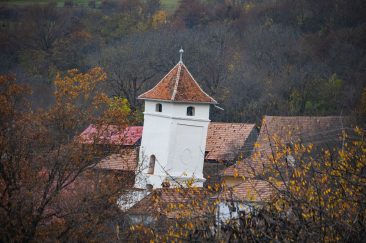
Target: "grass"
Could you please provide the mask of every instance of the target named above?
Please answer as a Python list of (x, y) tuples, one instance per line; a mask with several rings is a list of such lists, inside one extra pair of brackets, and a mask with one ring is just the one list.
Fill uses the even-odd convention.
[(166, 10), (169, 13), (173, 13), (176, 9), (179, 3), (179, 0), (161, 0), (162, 8)]
[[(4, 1), (1, 1), (0, 3), (5, 3), (17, 5), (22, 5), (41, 4), (45, 4), (51, 2), (48, 0), (8, 0)], [(73, 3), (78, 5), (87, 6), (90, 0), (73, 0)], [(57, 2), (57, 6), (61, 7), (65, 6), (64, 5), (65, 0), (57, 0), (54, 2)], [(96, 1), (97, 6), (101, 1)]]
[[(49, 2), (49, 0), (8, 0), (6, 1), (0, 1), (0, 3), (5, 3), (17, 5), (37, 4), (44, 4)], [(162, 8), (169, 13), (173, 13), (177, 7), (179, 2), (179, 0), (161, 0)], [(73, 0), (74, 3), (78, 5), (86, 5), (88, 4), (90, 0)], [(57, 0), (57, 5), (60, 7), (64, 6), (64, 0)], [(97, 5), (102, 1), (96, 1)]]

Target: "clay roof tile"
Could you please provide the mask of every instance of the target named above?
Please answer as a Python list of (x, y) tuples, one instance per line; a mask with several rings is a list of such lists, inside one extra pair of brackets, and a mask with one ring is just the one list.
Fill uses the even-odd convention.
[(215, 100), (202, 90), (187, 68), (183, 63), (184, 62), (180, 62), (169, 71), (157, 85), (148, 91), (142, 94), (137, 98), (141, 99), (164, 100), (168, 101), (201, 103), (218, 104)]

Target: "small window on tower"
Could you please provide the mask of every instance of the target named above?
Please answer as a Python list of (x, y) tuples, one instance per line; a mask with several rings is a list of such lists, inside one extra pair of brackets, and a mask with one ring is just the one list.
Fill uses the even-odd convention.
[(155, 155), (151, 155), (150, 158), (148, 172), (146, 173), (150, 174), (154, 174), (155, 161), (156, 159)]
[(158, 103), (157, 105), (156, 103), (156, 112), (162, 112), (162, 104)]
[(194, 116), (195, 114), (195, 108), (191, 106), (190, 106), (188, 107), (187, 108), (187, 116)]

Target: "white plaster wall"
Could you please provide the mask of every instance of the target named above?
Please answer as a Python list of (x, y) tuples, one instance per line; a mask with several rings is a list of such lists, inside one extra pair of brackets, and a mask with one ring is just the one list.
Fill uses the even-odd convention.
[[(171, 102), (155, 101), (145, 100), (145, 114), (147, 113), (158, 114), (172, 117), (176, 117), (192, 119), (201, 119), (208, 120), (209, 118), (209, 113), (210, 105), (208, 104), (203, 104), (181, 103), (175, 103)], [(188, 107), (192, 105), (195, 109), (195, 116), (188, 116), (186, 115), (187, 107)], [(162, 104), (162, 112), (156, 112), (155, 110), (156, 108), (156, 104), (160, 104), (158, 103)]]
[[(246, 214), (254, 212), (255, 207), (252, 204), (243, 202), (220, 202), (217, 206), (217, 212), (216, 219), (219, 224), (224, 224), (232, 220), (236, 220), (239, 219), (239, 213), (241, 212), (245, 212)], [(234, 207), (235, 210), (230, 210)]]
[(172, 143), (172, 147), (170, 151), (168, 159), (171, 161), (167, 166), (168, 171), (171, 171), (173, 176), (180, 176), (193, 177), (203, 179), (203, 166), (205, 149), (206, 143), (207, 131), (209, 122), (207, 121), (174, 120), (172, 127), (171, 139)]
[[(155, 188), (159, 188), (167, 175), (186, 179), (194, 177), (201, 182), (197, 184), (202, 186), (203, 176), (204, 150), (205, 151), (207, 132), (209, 121), (209, 114), (210, 104), (199, 104), (179, 103), (145, 100), (144, 127), (142, 137), (139, 163), (143, 165), (144, 170), (142, 176), (137, 176), (135, 186), (143, 189), (148, 184), (152, 184)], [(152, 154), (156, 156), (154, 175), (147, 175), (147, 169), (149, 162), (149, 158)], [(187, 116), (186, 111), (189, 106), (195, 107), (195, 116)], [(158, 103), (162, 104), (162, 112), (156, 112), (155, 110)], [(141, 183), (143, 177), (146, 179), (146, 183)], [(138, 179), (140, 183), (136, 183)]]

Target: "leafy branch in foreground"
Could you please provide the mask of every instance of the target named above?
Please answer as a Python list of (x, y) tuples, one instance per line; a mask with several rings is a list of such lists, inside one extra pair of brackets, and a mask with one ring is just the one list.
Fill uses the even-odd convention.
[(96, 141), (88, 146), (82, 145), (75, 139), (86, 126), (91, 123), (104, 125), (112, 120), (123, 128), (128, 124), (130, 113), (129, 104), (124, 100), (113, 100), (102, 93), (100, 87), (106, 79), (106, 74), (101, 68), (97, 67), (84, 73), (74, 70), (70, 70), (64, 75), (56, 75), (55, 82), (54, 102), (48, 109), (40, 110), (33, 110), (28, 101), (29, 90), (25, 87), (16, 83), (15, 76), (0, 76), (0, 83), (0, 234), (0, 239), (5, 242), (14, 241), (21, 241), (26, 242), (45, 239), (56, 239), (62, 241), (66, 241), (74, 239), (99, 239), (108, 234), (108, 238), (115, 236), (113, 227), (108, 226), (116, 220), (118, 210), (115, 201), (123, 192), (124, 185), (132, 179), (114, 174), (96, 173), (92, 168), (99, 162), (96, 158), (103, 156), (103, 152)]

